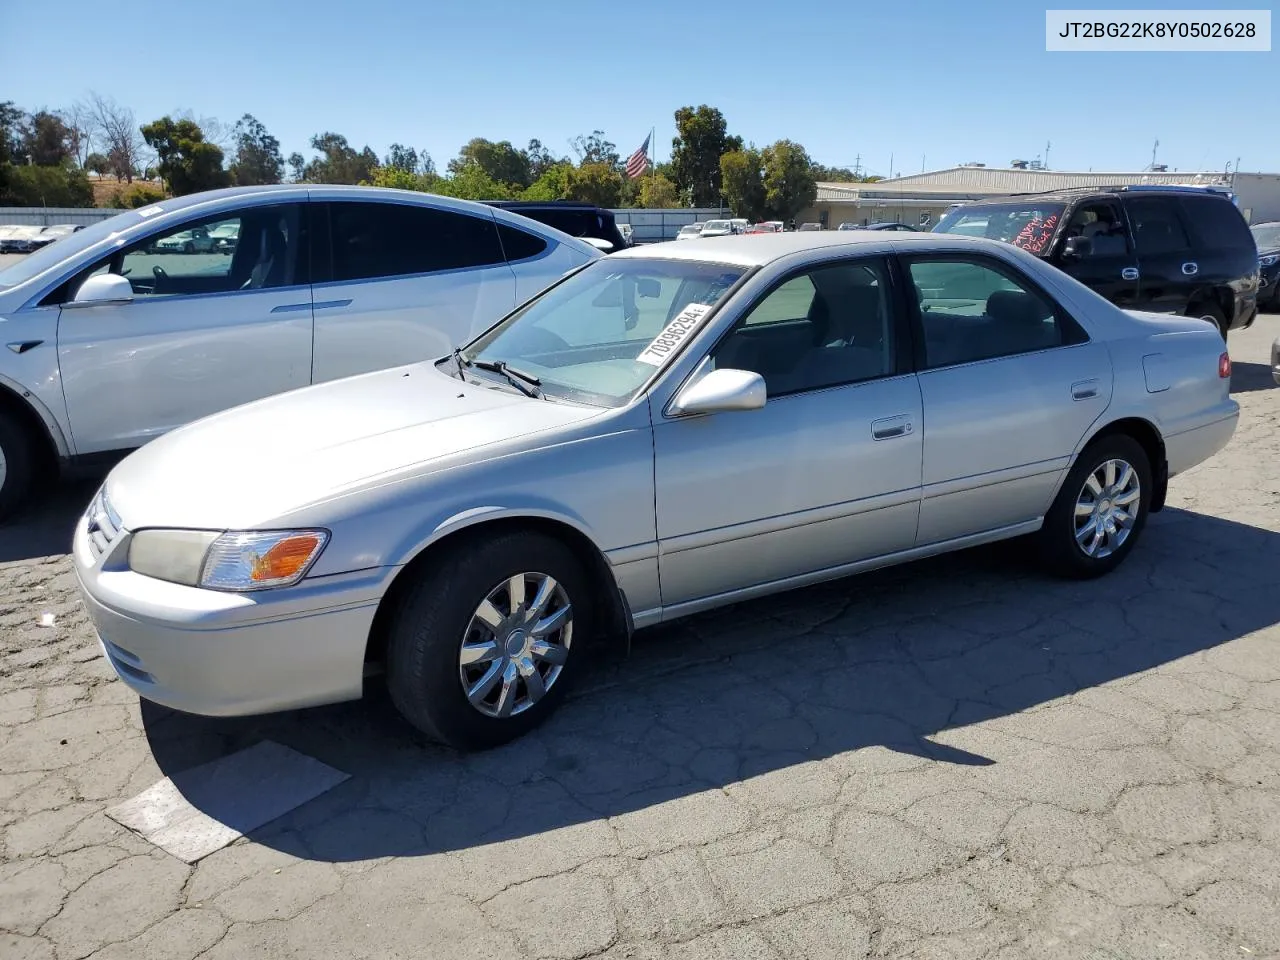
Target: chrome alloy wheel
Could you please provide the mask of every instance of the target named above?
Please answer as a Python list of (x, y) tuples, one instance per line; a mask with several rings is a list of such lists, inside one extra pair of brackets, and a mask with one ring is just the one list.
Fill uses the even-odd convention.
[(7, 460), (2, 446), (0, 448), (0, 490), (3, 489), (7, 475)]
[(1138, 474), (1128, 462), (1118, 459), (1109, 459), (1091, 471), (1078, 495), (1074, 513), (1075, 537), (1077, 544), (1087, 557), (1101, 559), (1112, 554), (1125, 542), (1132, 532), (1137, 519), (1141, 496), (1141, 489)]
[(557, 680), (569, 655), (573, 631), (573, 610), (565, 589), (553, 578), (540, 572), (519, 573), (494, 587), (474, 612), (462, 640), (459, 656), (459, 677), (470, 705), (487, 716), (503, 719), (520, 713), (537, 703)]

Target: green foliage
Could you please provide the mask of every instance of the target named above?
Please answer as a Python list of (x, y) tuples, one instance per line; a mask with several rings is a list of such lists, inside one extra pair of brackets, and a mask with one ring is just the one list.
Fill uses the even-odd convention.
[(60, 166), (74, 162), (73, 145), (76, 137), (59, 115), (41, 109), (28, 118), (23, 130), (21, 148), (26, 162), (40, 166)]
[(568, 168), (566, 199), (591, 203), (601, 207), (610, 208), (619, 206), (623, 182), (623, 176), (614, 165), (607, 162), (582, 163), (578, 168)]
[(475, 162), (459, 166), (451, 163), (451, 177), (441, 177), (433, 175), (423, 178), (426, 191), (460, 199), (485, 200), (516, 199), (519, 192), (511, 186), (497, 181)]
[(0, 164), (7, 164), (19, 162), (21, 150), (23, 112), (11, 101), (0, 102)]
[(595, 129), (589, 136), (578, 135), (570, 143), (579, 157), (579, 167), (602, 164), (617, 170), (621, 170), (621, 158), (614, 143), (605, 139), (603, 131)]
[(0, 164), (0, 206), (93, 207), (94, 201), (92, 189), (83, 171), (67, 166), (47, 166)]
[(565, 199), (569, 198), (569, 180), (574, 167), (565, 160), (545, 168), (536, 181), (522, 193), (520, 199), (543, 202)]
[(263, 124), (247, 112), (237, 123), (233, 131), (233, 136), (236, 146), (230, 169), (231, 180), (237, 185), (277, 184), (281, 182), (284, 166), (278, 139), (268, 133)]
[(652, 208), (671, 208), (679, 206), (679, 195), (676, 185), (665, 175), (659, 173), (654, 175), (639, 178), (639, 187), (636, 205), (641, 207)]
[(228, 185), (229, 175), (223, 168), (223, 151), (214, 144), (207, 142), (201, 129), (195, 121), (188, 119), (175, 120), (167, 116), (139, 128), (145, 141), (156, 153), (159, 161), (157, 171), (175, 197)]
[(727, 153), (741, 150), (743, 145), (740, 137), (728, 136), (726, 120), (719, 110), (704, 104), (697, 107), (683, 107), (674, 112), (678, 135), (672, 141), (671, 167), (674, 181), (679, 191), (688, 198), (693, 206), (716, 206), (721, 198), (721, 156)]
[(530, 140), (524, 151), (529, 163), (529, 174), (531, 186), (540, 179), (552, 168), (562, 165), (565, 161), (561, 158), (555, 157), (537, 138)]
[(102, 176), (110, 171), (110, 162), (104, 154), (96, 152), (89, 154), (85, 161), (84, 168), (89, 171)]
[(372, 178), (368, 181), (362, 181), (362, 185), (368, 185), (396, 189), (422, 191), (426, 190), (425, 180), (423, 176), (400, 167), (384, 165), (374, 169)]
[(787, 221), (812, 205), (817, 197), (816, 182), (812, 173), (812, 163), (802, 145), (789, 140), (781, 140), (761, 150), (767, 219)]
[(482, 138), (474, 138), (461, 148), (458, 157), (448, 163), (448, 171), (452, 178), (471, 169), (480, 171), (488, 180), (519, 190), (529, 187), (532, 183), (530, 159), (525, 152), (517, 149), (508, 141), (493, 142)]
[(312, 137), (310, 146), (322, 155), (308, 163), (300, 172), (294, 162), (294, 158), (302, 159), (299, 154), (291, 155), (289, 162), (290, 168), (296, 174), (295, 179), (316, 183), (343, 184), (357, 184), (371, 179), (374, 171), (379, 165), (376, 154), (367, 146), (357, 153), (344, 136), (329, 131)]
[(766, 193), (764, 181), (764, 163), (760, 152), (752, 146), (745, 149), (725, 153), (720, 160), (723, 195), (730, 207), (738, 216), (757, 222), (766, 219)]
[(306, 161), (304, 156), (300, 153), (296, 151), (291, 153), (286, 162), (289, 172), (289, 177), (292, 182), (302, 182), (305, 176)]
[(394, 143), (390, 146), (388, 154), (384, 159), (382, 166), (415, 175), (419, 173), (430, 175), (435, 173), (435, 166), (430, 154), (424, 150), (420, 152), (411, 147), (406, 146), (399, 143)]
[(112, 197), (110, 205), (112, 208), (133, 209), (144, 207), (161, 201), (166, 197), (161, 191), (139, 184), (118, 192)]

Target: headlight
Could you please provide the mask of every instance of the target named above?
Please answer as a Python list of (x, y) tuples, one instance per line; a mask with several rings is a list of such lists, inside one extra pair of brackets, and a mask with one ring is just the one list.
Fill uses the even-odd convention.
[(167, 581), (225, 591), (247, 591), (292, 585), (302, 579), (326, 545), (329, 535), (325, 530), (298, 530), (259, 532), (237, 531), (225, 532), (154, 529), (138, 531), (130, 543), (129, 566), (135, 572)]
[(1273, 254), (1259, 257), (1259, 263), (1260, 267), (1268, 267), (1276, 264), (1280, 259), (1280, 254)]

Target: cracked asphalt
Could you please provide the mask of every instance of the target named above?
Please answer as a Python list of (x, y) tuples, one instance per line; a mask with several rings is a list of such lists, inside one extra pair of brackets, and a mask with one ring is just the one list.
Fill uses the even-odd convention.
[[(1280, 390), (1271, 383), (1266, 352), (1280, 320), (1273, 315), (1230, 337), (1242, 424), (1226, 452), (1173, 482), (1168, 502), (1122, 570), (1100, 582), (1066, 583), (1040, 577), (1012, 545), (977, 550), (738, 606), (638, 635), (630, 655), (603, 653), (553, 721), (521, 743), (464, 758), (417, 740), (373, 683), (364, 702), (276, 716), (223, 721), (191, 718), (140, 702), (101, 661), (63, 550), (93, 482), (65, 485), (31, 518), (0, 531), (0, 954), (5, 960), (321, 958), (944, 958), (986, 960), (1280, 957)], [(162, 778), (265, 739), (280, 741), (353, 775), (337, 788), (190, 867), (139, 839), (102, 812)]]

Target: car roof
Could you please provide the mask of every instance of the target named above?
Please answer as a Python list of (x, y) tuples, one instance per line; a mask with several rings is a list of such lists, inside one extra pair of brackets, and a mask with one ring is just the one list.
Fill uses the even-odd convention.
[(860, 246), (873, 247), (878, 250), (919, 245), (937, 248), (972, 248), (974, 244), (991, 247), (1006, 246), (996, 241), (978, 238), (919, 232), (895, 232), (891, 240), (883, 231), (823, 231), (756, 234), (749, 239), (741, 236), (701, 238), (679, 243), (667, 242), (626, 249), (610, 255), (607, 259), (634, 258), (710, 261), (748, 267), (762, 266), (790, 255), (828, 248), (849, 248), (848, 253)]
[(1018, 193), (987, 197), (961, 203), (960, 207), (977, 206), (987, 203), (1004, 203), (1042, 200), (1065, 203), (1077, 200), (1103, 196), (1116, 197), (1127, 195), (1172, 197), (1192, 195), (1205, 195), (1219, 197), (1230, 202), (1230, 196), (1221, 190), (1205, 186), (1161, 185), (1132, 185), (1073, 187), (1046, 191)]

